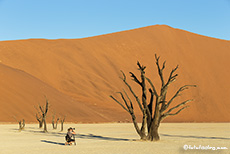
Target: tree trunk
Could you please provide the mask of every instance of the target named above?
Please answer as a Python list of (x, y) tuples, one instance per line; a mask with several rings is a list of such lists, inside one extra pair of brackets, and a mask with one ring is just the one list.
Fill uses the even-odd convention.
[(39, 121), (39, 128), (42, 128), (43, 126), (43, 121), (41, 121), (43, 120)]
[(57, 126), (58, 122), (56, 122), (55, 125), (54, 129), (57, 129)]
[(22, 123), (21, 129), (24, 129), (25, 127), (25, 120), (23, 118)]
[(19, 121), (19, 131), (23, 130), (22, 129), (22, 123), (23, 122)]
[(158, 132), (158, 128), (160, 127), (157, 126), (153, 128), (155, 129), (152, 130), (151, 137), (151, 141), (156, 141), (160, 140), (159, 133)]
[(52, 121), (52, 126), (54, 130), (55, 128), (54, 121)]
[(63, 131), (63, 127), (65, 120), (66, 116), (64, 116), (64, 117), (60, 119), (61, 125), (61, 131)]
[(146, 140), (147, 138), (146, 133), (147, 119), (146, 114), (144, 113), (142, 121), (142, 125), (140, 133), (141, 140)]
[(44, 132), (49, 132), (47, 130), (46, 119), (43, 119), (44, 127)]
[(63, 126), (64, 122), (61, 122), (61, 131), (63, 131)]
[(147, 140), (147, 137), (145, 133), (141, 133), (140, 136), (140, 140), (145, 141)]
[[(137, 123), (136, 118), (134, 114), (132, 114), (132, 122), (133, 120), (134, 127), (136, 130), (136, 131), (139, 135), (141, 139), (142, 140), (146, 140), (146, 138), (145, 129), (140, 130)], [(142, 128), (143, 128), (143, 127), (142, 126)]]
[(160, 139), (159, 135), (158, 130), (160, 123), (160, 116), (161, 118), (159, 103), (157, 103), (161, 101), (160, 100), (159, 98), (156, 98), (155, 110), (153, 119), (151, 120), (150, 127), (148, 131), (148, 135), (147, 139), (151, 141), (156, 141), (160, 140)]
[(139, 135), (141, 135), (140, 130), (138, 124), (136, 120), (136, 118), (134, 114), (131, 114), (133, 123), (134, 125), (134, 127), (136, 131)]
[(39, 123), (39, 128), (42, 128), (43, 127), (43, 123), (42, 114), (39, 118), (37, 114), (36, 113), (36, 118)]
[(148, 136), (147, 140), (152, 141), (156, 141), (160, 140), (159, 134), (158, 131), (159, 126), (156, 125), (152, 123)]
[(56, 123), (54, 125), (54, 129), (57, 129), (57, 125), (58, 125), (59, 118), (57, 118)]

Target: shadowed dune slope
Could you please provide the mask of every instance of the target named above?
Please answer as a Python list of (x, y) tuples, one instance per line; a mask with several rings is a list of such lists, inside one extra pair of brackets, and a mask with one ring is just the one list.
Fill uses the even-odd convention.
[[(127, 31), (87, 38), (79, 39), (68, 39), (50, 40), (36, 39), (12, 41), (4, 41), (0, 42), (0, 59), (1, 63), (0, 68), (1, 73), (0, 80), (1, 84), (0, 111), (0, 121), (13, 121), (10, 115), (17, 115), (22, 117), (26, 117), (29, 121), (35, 121), (33, 105), (43, 101), (44, 103), (44, 94), (49, 98), (54, 109), (69, 116), (69, 121), (94, 122), (116, 121), (129, 119), (129, 115), (123, 111), (120, 107), (109, 98), (109, 94), (118, 95), (114, 92), (121, 91), (125, 86), (119, 78), (121, 69), (129, 76), (128, 71), (138, 73), (136, 66), (137, 59), (147, 67), (146, 72), (146, 76), (150, 77), (157, 86), (159, 91), (160, 80), (157, 74), (155, 63), (154, 54), (156, 53), (161, 56), (161, 62), (167, 60), (165, 75), (165, 79), (172, 68), (179, 64), (179, 75), (178, 79), (169, 90), (169, 94), (168, 98), (181, 86), (185, 84), (195, 84), (199, 87), (185, 91), (183, 95), (174, 102), (173, 106), (186, 99), (195, 98), (194, 102), (190, 103), (190, 107), (176, 116), (164, 120), (168, 122), (230, 122), (230, 99), (229, 95), (230, 91), (230, 67), (230, 41), (216, 39), (199, 35), (167, 26), (163, 25), (156, 25)], [(140, 89), (133, 81), (129, 80), (128, 81), (137, 93)]]
[(35, 122), (35, 115), (37, 111), (36, 109), (40, 103), (40, 105), (44, 105), (46, 100), (44, 95), (49, 96), (50, 107), (48, 119), (51, 119), (51, 114), (55, 112), (60, 118), (67, 116), (67, 121), (77, 122), (80, 121), (92, 122), (97, 121), (108, 121), (108, 119), (103, 117), (95, 111), (90, 108), (87, 104), (81, 103), (63, 94), (54, 88), (48, 85), (36, 78), (20, 70), (17, 70), (0, 64), (0, 85), (1, 83), (0, 90), (1, 94), (0, 101), (0, 122), (10, 122), (14, 120), (15, 116), (17, 120), (26, 119), (27, 122)]

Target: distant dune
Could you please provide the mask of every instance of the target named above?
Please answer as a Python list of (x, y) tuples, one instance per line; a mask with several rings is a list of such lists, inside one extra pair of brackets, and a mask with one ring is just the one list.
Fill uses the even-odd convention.
[[(121, 69), (128, 75), (129, 70), (138, 74), (136, 66), (137, 60), (147, 66), (146, 73), (159, 88), (159, 80), (156, 69), (154, 55), (156, 53), (161, 56), (161, 60), (167, 60), (167, 67), (165, 77), (174, 66), (179, 64), (179, 79), (174, 83), (169, 92), (170, 96), (180, 86), (187, 84), (195, 84), (199, 87), (184, 92), (174, 105), (185, 99), (194, 98), (195, 100), (188, 109), (183, 111), (179, 115), (165, 119), (165, 122), (230, 122), (230, 79), (230, 41), (217, 39), (199, 35), (182, 30), (176, 29), (163, 25), (156, 25), (127, 31), (81, 39), (65, 39), (53, 40), (37, 39), (10, 41), (0, 41), (0, 122), (14, 122), (13, 115), (17, 116), (31, 122), (36, 122), (34, 105), (40, 104), (44, 104), (45, 100), (44, 95), (46, 95), (51, 102), (50, 117), (53, 110), (63, 115), (67, 115), (67, 121), (76, 122), (109, 122), (130, 120), (129, 115), (123, 111), (120, 107), (109, 98), (110, 94), (116, 95), (115, 92), (120, 91), (125, 87), (119, 78)], [(134, 87), (135, 92), (139, 90), (133, 81), (128, 80)]]

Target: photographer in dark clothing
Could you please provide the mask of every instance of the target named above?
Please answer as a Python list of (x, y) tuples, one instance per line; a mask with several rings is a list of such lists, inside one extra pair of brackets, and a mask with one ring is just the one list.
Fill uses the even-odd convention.
[(72, 143), (75, 143), (75, 139), (72, 139), (72, 138), (76, 133), (73, 131), (74, 129), (70, 127), (69, 129), (68, 127), (68, 131), (65, 137), (66, 140), (65, 145), (72, 145)]

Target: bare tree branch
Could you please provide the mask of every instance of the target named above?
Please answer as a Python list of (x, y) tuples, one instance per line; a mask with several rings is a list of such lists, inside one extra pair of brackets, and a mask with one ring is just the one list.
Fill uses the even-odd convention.
[(43, 117), (41, 116), (39, 117), (37, 113), (36, 114), (36, 119), (39, 120)]
[(122, 108), (128, 112), (129, 112), (127, 108), (125, 108), (125, 106), (116, 99), (111, 95), (110, 96), (111, 98), (120, 105), (121, 105)]
[(149, 91), (151, 95), (150, 100), (150, 104), (149, 102), (148, 107), (152, 118), (152, 115), (153, 111), (152, 113), (153, 107), (154, 93), (150, 87), (149, 90)]
[(144, 112), (143, 108), (138, 97), (134, 92), (129, 84), (127, 83), (126, 78), (126, 77), (123, 71), (121, 71), (123, 75), (123, 78), (121, 78), (122, 80), (129, 89), (132, 94), (136, 100), (138, 104), (140, 109), (141, 109), (142, 112)]
[(142, 66), (144, 65), (140, 66), (142, 65), (140, 64), (138, 60), (137, 64), (140, 70), (143, 71), (145, 70), (146, 66)]
[(167, 106), (168, 107), (173, 101), (176, 97), (180, 96), (180, 93), (185, 90), (189, 88), (190, 87), (196, 87), (196, 85), (185, 85), (181, 87), (180, 87), (178, 91), (177, 89), (177, 91), (173, 97), (168, 101)]
[(164, 115), (166, 114), (161, 115), (160, 121), (161, 121), (167, 117), (169, 116), (173, 116), (178, 114), (183, 110), (189, 107), (190, 106), (186, 106), (182, 108), (175, 113)]
[(45, 114), (47, 114), (49, 106), (49, 102), (47, 98), (46, 99), (46, 103)]
[(164, 71), (166, 61), (163, 62), (163, 65), (161, 69), (160, 66), (159, 62), (160, 56), (157, 56), (155, 53), (156, 64), (158, 69), (158, 73), (160, 77), (162, 83), (162, 87), (164, 87), (165, 83), (163, 76), (163, 69)]
[(130, 107), (127, 102), (125, 98), (124, 97), (123, 93), (121, 92), (116, 92), (118, 93), (122, 96), (121, 97), (123, 100), (128, 110), (130, 111)]
[(121, 76), (120, 79), (122, 79), (124, 81), (126, 81), (126, 76), (122, 70), (120, 70), (123, 76), (123, 79)]
[(171, 114), (167, 114), (170, 116), (179, 114), (181, 111), (189, 107), (190, 106), (186, 106), (182, 108), (175, 113)]
[(152, 88), (154, 93), (156, 97), (159, 97), (159, 95), (158, 95), (155, 87), (150, 79), (146, 77), (146, 79), (149, 83)]
[(127, 94), (125, 90), (123, 89), (124, 92), (126, 96), (129, 100), (131, 109), (133, 110), (133, 106), (132, 102), (130, 98)]
[(137, 78), (132, 72), (128, 72), (132, 75), (131, 76), (135, 82), (139, 84), (140, 86), (141, 84), (141, 83)]
[(187, 100), (175, 106), (168, 110), (165, 114), (169, 114), (174, 110), (180, 107), (181, 106), (183, 106), (187, 103), (193, 101), (193, 99), (189, 99), (191, 100)]
[(171, 70), (167, 83), (161, 88), (163, 89), (167, 88), (171, 83), (175, 81), (177, 76), (179, 75), (177, 74), (174, 75), (174, 73), (178, 68), (180, 66), (177, 65), (173, 70), (172, 68), (172, 72)]

